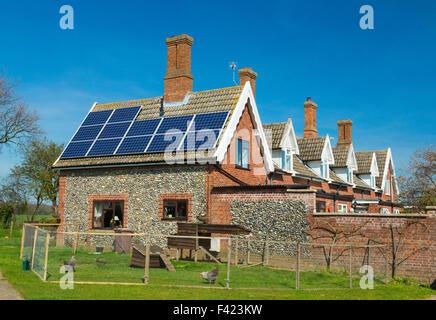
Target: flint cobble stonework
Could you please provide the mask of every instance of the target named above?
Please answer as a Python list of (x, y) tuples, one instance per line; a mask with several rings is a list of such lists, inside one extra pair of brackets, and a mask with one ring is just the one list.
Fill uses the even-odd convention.
[(196, 222), (198, 216), (205, 211), (205, 168), (200, 166), (180, 166), (176, 167), (154, 168), (146, 167), (130, 168), (71, 171), (65, 173), (64, 223), (72, 223), (79, 224), (79, 231), (86, 231), (90, 228), (89, 221), (92, 211), (92, 200), (101, 197), (108, 199), (112, 196), (125, 197), (125, 219), (128, 223), (124, 227), (139, 233), (166, 234), (175, 233), (177, 229), (176, 221), (161, 221), (159, 217), (159, 207), (162, 194), (168, 195), (187, 194), (192, 195), (192, 205), (190, 213), (190, 221)]

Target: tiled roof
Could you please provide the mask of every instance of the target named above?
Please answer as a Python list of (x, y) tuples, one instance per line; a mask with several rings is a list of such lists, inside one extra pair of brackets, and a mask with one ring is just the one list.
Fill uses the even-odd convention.
[(318, 175), (317, 175), (309, 168), (304, 164), (298, 156), (294, 154), (293, 157), (293, 169), (299, 174), (303, 176), (321, 179)]
[(368, 185), (361, 179), (355, 174), (354, 173), (353, 180), (353, 181), (357, 188), (358, 187), (359, 187), (367, 189), (371, 189), (372, 188)]
[(333, 170), (330, 169), (329, 174), (330, 179), (334, 181), (335, 182), (342, 184), (350, 184), (348, 183), (342, 179), (337, 175), (336, 174)]
[(281, 123), (263, 124), (263, 128), (269, 144), (272, 149), (276, 149), (280, 148), (280, 145), (287, 122), (279, 122)]
[(386, 150), (378, 150), (376, 151), (372, 151), (376, 153), (377, 164), (379, 171), (379, 175), (376, 179), (376, 184), (379, 188), (383, 187), (380, 185), (382, 184), (384, 169), (385, 171), (385, 164), (388, 151)]
[(334, 165), (331, 165), (331, 167), (335, 168), (342, 167), (346, 167), (347, 165), (348, 154), (349, 150), (349, 146), (338, 146), (334, 148), (332, 148), (333, 152), (334, 160)]
[[(167, 117), (203, 113), (226, 111), (230, 111), (230, 115), (236, 106), (239, 96), (243, 90), (242, 86), (196, 92), (191, 93), (186, 104), (177, 106), (162, 106), (162, 97), (151, 98), (104, 104), (97, 104), (92, 111), (101, 111), (101, 110), (122, 108), (140, 105), (142, 107), (137, 119), (138, 120), (162, 117)], [(134, 164), (154, 162), (164, 162), (164, 153), (160, 153), (152, 153), (129, 155), (119, 155), (99, 157), (92, 157), (72, 159), (60, 159), (53, 167), (60, 168), (84, 166), (92, 166), (124, 164)], [(213, 157), (215, 150), (211, 150), (204, 156), (201, 152), (196, 155), (196, 159), (209, 159)], [(188, 157), (192, 158), (194, 152), (185, 152), (180, 157), (185, 159)], [(227, 122), (224, 126), (225, 129), (230, 118), (229, 116)]]
[(374, 151), (358, 151), (360, 152), (355, 152), (356, 159), (358, 167), (358, 171), (355, 173), (360, 174), (370, 174), (372, 159)]
[(315, 138), (297, 138), (297, 141), (300, 153), (300, 158), (304, 161), (312, 161), (321, 160), (321, 157), (326, 137), (319, 137)]

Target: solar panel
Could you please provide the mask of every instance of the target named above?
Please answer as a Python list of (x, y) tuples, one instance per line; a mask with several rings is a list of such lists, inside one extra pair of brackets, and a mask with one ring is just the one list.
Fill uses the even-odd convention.
[(125, 134), (130, 126), (131, 122), (119, 122), (121, 123), (106, 124), (106, 125), (101, 133), (98, 138), (99, 139), (115, 138), (117, 137), (122, 138)]
[(168, 118), (164, 118), (157, 132), (157, 134), (163, 134), (167, 132), (169, 130), (179, 130), (186, 133), (189, 122), (193, 119), (193, 114), (188, 116), (172, 117)]
[(145, 150), (152, 136), (148, 135), (149, 136), (129, 137), (125, 138), (116, 152), (116, 154), (126, 154), (143, 153)]
[(193, 123), (190, 128), (190, 131), (195, 131), (207, 129), (221, 129), (226, 119), (229, 112), (227, 111), (225, 112), (210, 113), (204, 114), (198, 114), (196, 115)]
[(108, 122), (111, 123), (117, 122), (132, 121), (136, 118), (136, 116), (141, 108), (140, 106), (134, 106), (136, 107), (132, 107), (116, 109), (110, 118)]
[(118, 138), (114, 139), (96, 140), (95, 144), (92, 147), (87, 156), (95, 156), (108, 155), (112, 155), (115, 151), (117, 147), (121, 140), (121, 138)]
[(69, 158), (84, 157), (88, 151), (93, 142), (92, 140), (90, 141), (72, 142), (68, 145), (64, 151), (61, 156), (61, 158)]
[(104, 124), (107, 120), (111, 114), (113, 110), (106, 110), (102, 111), (90, 112), (85, 120), (82, 125), (82, 126), (93, 125)]
[(218, 138), (221, 130), (202, 130), (200, 131), (192, 132), (188, 132), (183, 142), (182, 148), (185, 150), (194, 150), (211, 149), (215, 147)]
[(169, 152), (174, 151), (177, 149), (181, 142), (183, 138), (183, 133), (178, 132), (180, 133), (176, 134), (158, 134), (154, 135), (152, 140), (146, 152), (163, 152), (165, 151)]
[(92, 126), (82, 126), (77, 132), (73, 138), (72, 141), (92, 140), (94, 140), (97, 136), (103, 127), (103, 125), (96, 125)]
[(154, 133), (158, 125), (161, 120), (161, 118), (157, 118), (157, 119), (144, 120), (134, 121), (132, 126), (127, 134), (127, 136), (136, 136), (149, 135)]

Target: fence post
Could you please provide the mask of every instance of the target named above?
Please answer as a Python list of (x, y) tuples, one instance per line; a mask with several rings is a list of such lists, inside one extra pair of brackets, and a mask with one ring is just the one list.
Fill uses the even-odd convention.
[(37, 233), (38, 227), (35, 226), (34, 237), (33, 245), (32, 250), (32, 254), (31, 269), (33, 272), (34, 259), (36, 243), (37, 237)]
[(299, 280), (300, 262), (300, 242), (298, 242), (297, 245), (297, 253), (296, 270), (296, 290), (300, 289), (299, 288)]
[(247, 239), (247, 265), (251, 264), (250, 263), (250, 252), (251, 246), (250, 239)]
[(265, 243), (265, 261), (264, 265), (269, 265), (269, 242), (266, 238)]
[(14, 222), (15, 215), (14, 214), (12, 218), (11, 218), (10, 233), (10, 237), (12, 237)]
[(150, 238), (149, 234), (146, 238), (146, 244), (145, 261), (145, 271), (144, 280), (144, 284), (148, 284), (149, 278), (149, 271), (150, 253)]
[(231, 238), (228, 238), (228, 248), (227, 267), (227, 271), (226, 288), (229, 289), (230, 289), (230, 273), (231, 255)]
[(78, 241), (79, 235), (78, 233), (79, 229), (79, 225), (77, 225), (76, 228), (75, 242), (74, 251), (74, 255), (76, 254), (78, 247)]
[(49, 247), (50, 235), (49, 231), (47, 231), (46, 242), (45, 262), (44, 270), (44, 274), (43, 281), (46, 281), (47, 279), (48, 260)]
[(238, 254), (239, 244), (239, 240), (237, 237), (235, 245), (235, 263), (237, 267), (238, 264)]
[(20, 252), (20, 257), (22, 260), (23, 256), (23, 249), (24, 245), (25, 231), (25, 224), (23, 224), (22, 233), (21, 247)]
[(350, 252), (349, 257), (349, 267), (350, 283), (350, 289), (352, 289), (352, 245), (350, 245), (349, 248)]
[(195, 255), (194, 257), (196, 263), (198, 259), (199, 240), (198, 242), (198, 225), (196, 225), (196, 231), (195, 246)]

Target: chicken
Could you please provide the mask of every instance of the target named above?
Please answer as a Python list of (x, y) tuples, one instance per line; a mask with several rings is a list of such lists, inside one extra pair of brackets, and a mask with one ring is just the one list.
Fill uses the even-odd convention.
[(69, 271), (73, 271), (73, 272), (75, 271), (75, 267), (76, 261), (73, 255), (72, 257), (68, 263), (64, 260), (62, 261), (64, 266), (66, 266), (67, 270)]
[(97, 257), (95, 260), (95, 261), (97, 264), (104, 265), (106, 264), (106, 262), (98, 259)]
[(215, 283), (216, 280), (218, 276), (219, 268), (217, 267), (216, 269), (206, 272), (204, 272), (200, 273), (201, 277), (210, 282), (208, 284)]

